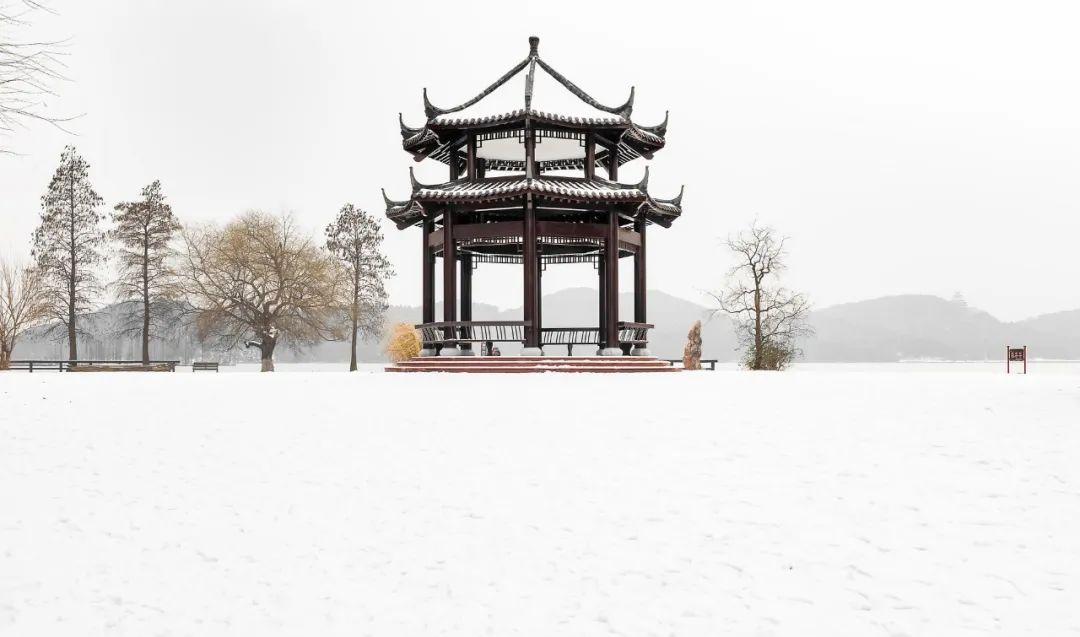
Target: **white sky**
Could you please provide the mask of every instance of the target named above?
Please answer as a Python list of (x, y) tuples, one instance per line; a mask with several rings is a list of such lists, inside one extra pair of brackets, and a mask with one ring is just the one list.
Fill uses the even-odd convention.
[[(422, 122), (422, 86), (437, 104), (457, 104), (476, 93), (527, 54), (527, 36), (536, 33), (545, 60), (606, 104), (619, 104), (636, 84), (635, 120), (652, 125), (671, 109), (668, 145), (651, 163), (651, 191), (669, 197), (686, 183), (685, 214), (671, 229), (650, 234), (650, 286), (701, 302), (700, 289), (718, 287), (727, 261), (717, 242), (756, 217), (791, 236), (790, 285), (808, 292), (818, 307), (896, 293), (964, 294), (970, 303), (1007, 319), (1080, 307), (1076, 237), (1080, 236), (1080, 81), (1078, 77), (1080, 6), (1070, 2), (682, 2), (382, 3), (274, 1), (54, 0), (59, 16), (39, 20), (37, 36), (69, 35), (69, 82), (60, 86), (55, 112), (86, 114), (73, 125), (76, 137), (36, 125), (6, 141), (23, 156), (0, 158), (0, 251), (27, 256), (41, 196), (64, 144), (73, 142), (90, 162), (93, 181), (108, 205), (136, 196), (144, 185), (158, 177), (182, 220), (224, 220), (245, 209), (292, 210), (312, 231), (319, 231), (346, 200), (383, 215), (379, 187), (404, 198), (412, 159), (400, 149), (397, 112), (415, 126)], [(390, 285), (394, 303), (419, 302), (419, 231), (398, 231), (386, 223), (387, 250), (400, 275)], [(512, 266), (482, 266), (475, 284), (476, 301), (520, 306), (520, 270)], [(545, 291), (595, 282), (591, 268), (553, 265), (545, 274)], [(443, 164), (417, 165), (421, 181), (444, 180)], [(622, 181), (637, 181), (644, 166), (640, 161), (621, 170)]]

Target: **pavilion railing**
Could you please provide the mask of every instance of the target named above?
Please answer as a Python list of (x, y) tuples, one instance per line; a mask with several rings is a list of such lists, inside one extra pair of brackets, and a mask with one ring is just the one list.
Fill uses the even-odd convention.
[(622, 344), (643, 345), (647, 344), (648, 340), (648, 331), (655, 326), (647, 323), (619, 322), (618, 326), (619, 330), (619, 339)]
[(449, 321), (420, 324), (415, 326), (421, 333), (422, 341), (425, 346), (430, 346), (463, 342), (524, 342), (525, 338), (524, 331), (532, 323), (528, 321)]
[[(525, 342), (525, 329), (532, 325), (529, 321), (444, 321), (415, 325), (420, 332), (423, 345), (428, 348), (467, 343)], [(540, 345), (566, 345), (571, 353), (573, 345), (600, 344), (601, 330), (594, 327), (556, 327), (540, 329)], [(655, 326), (647, 323), (619, 322), (618, 326), (620, 345), (645, 345), (648, 341), (648, 332)]]
[(563, 327), (559, 328), (541, 328), (541, 345), (562, 345), (599, 344), (600, 340), (600, 330), (596, 328)]

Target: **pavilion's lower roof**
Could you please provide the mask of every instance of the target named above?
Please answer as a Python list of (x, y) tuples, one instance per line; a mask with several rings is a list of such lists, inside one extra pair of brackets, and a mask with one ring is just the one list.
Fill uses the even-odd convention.
[(473, 181), (463, 179), (435, 185), (421, 185), (413, 179), (413, 191), (410, 199), (403, 201), (390, 200), (383, 192), (387, 208), (386, 214), (400, 229), (419, 223), (429, 215), (428, 208), (434, 210), (448, 204), (474, 204), (519, 199), (531, 194), (544, 200), (598, 206), (617, 204), (634, 206), (637, 213), (644, 214), (647, 220), (667, 227), (681, 215), (682, 191), (674, 199), (657, 199), (650, 196), (647, 190), (648, 172), (639, 184), (624, 184), (599, 178), (590, 179), (573, 177), (543, 176), (532, 178), (523, 175), (482, 179)]

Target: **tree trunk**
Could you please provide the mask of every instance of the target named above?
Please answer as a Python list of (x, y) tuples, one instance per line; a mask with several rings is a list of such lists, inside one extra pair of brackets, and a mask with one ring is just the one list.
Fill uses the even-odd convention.
[(351, 352), (350, 367), (350, 371), (357, 371), (357, 320), (354, 315), (352, 322)]
[(144, 235), (144, 244), (143, 267), (142, 277), (143, 281), (143, 312), (142, 347), (142, 360), (143, 364), (148, 364), (149, 360), (149, 342), (150, 320), (150, 304), (148, 278), (148, 237)]
[(274, 367), (273, 354), (276, 344), (276, 339), (269, 336), (264, 336), (261, 342), (260, 348), (261, 356), (261, 372), (274, 372)]
[(357, 371), (357, 328), (359, 316), (359, 296), (360, 266), (359, 257), (352, 262), (353, 272), (353, 280), (352, 301), (351, 324), (352, 329), (351, 342), (351, 348), (350, 371)]
[[(12, 351), (7, 346), (0, 348), (0, 370), (5, 370), (9, 369)], [(12, 347), (13, 349), (13, 342)]]
[(754, 346), (753, 365), (752, 369), (761, 371), (763, 358), (763, 344), (761, 320), (761, 290), (760, 283), (756, 281), (754, 295), (754, 318), (755, 322), (754, 333)]

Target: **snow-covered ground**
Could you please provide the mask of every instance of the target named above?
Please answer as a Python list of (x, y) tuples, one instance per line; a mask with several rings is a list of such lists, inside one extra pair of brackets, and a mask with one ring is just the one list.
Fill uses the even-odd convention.
[(0, 636), (335, 635), (680, 635), (1059, 635), (1080, 633), (1080, 375), (1074, 370), (1018, 376), (930, 367), (805, 366), (784, 374), (725, 371), (647, 376), (571, 375), (509, 376), (356, 374), (0, 374)]

